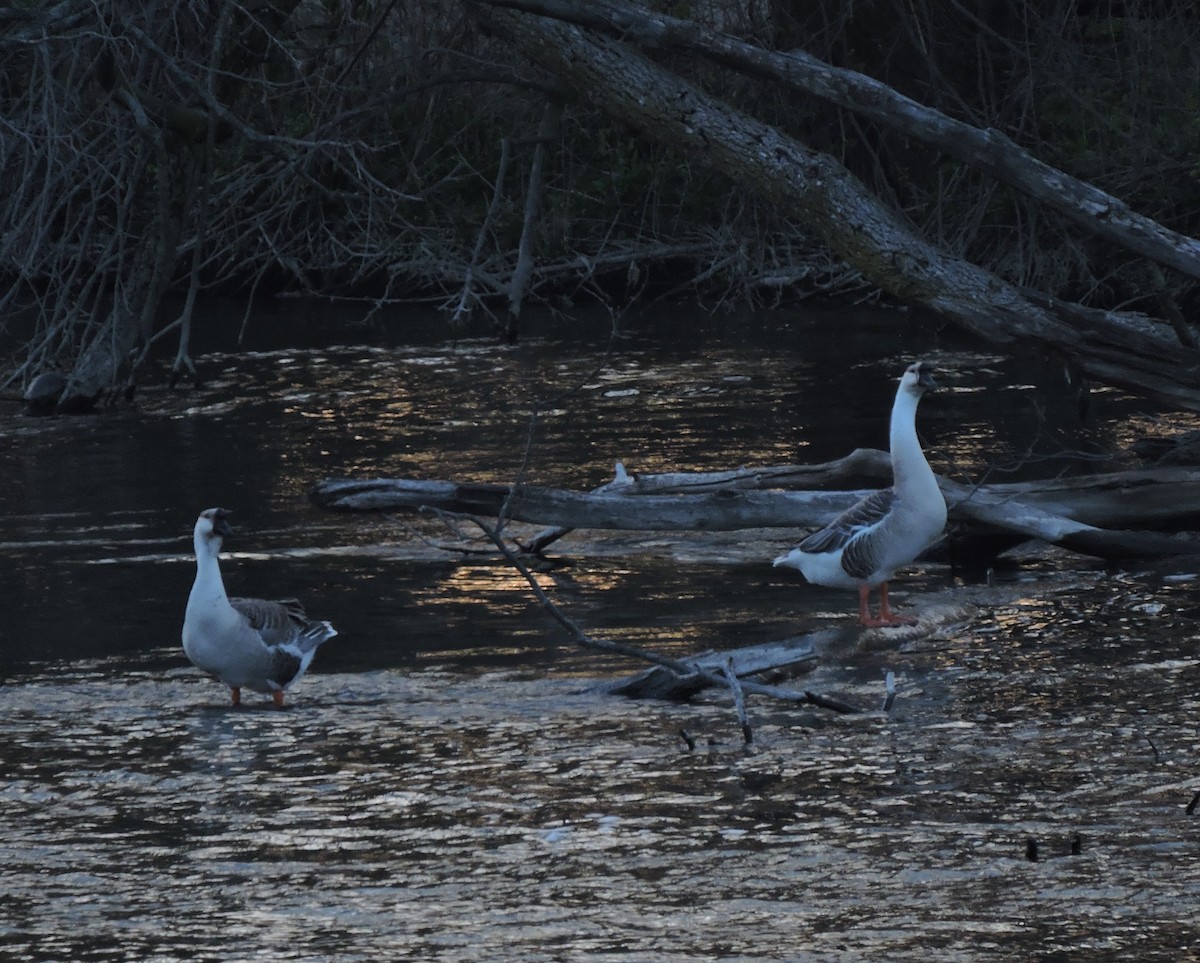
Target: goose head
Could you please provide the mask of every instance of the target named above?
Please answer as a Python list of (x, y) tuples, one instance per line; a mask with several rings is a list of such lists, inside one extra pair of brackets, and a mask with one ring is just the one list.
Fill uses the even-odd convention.
[(933, 377), (936, 368), (928, 361), (919, 361), (910, 365), (905, 371), (900, 380), (901, 390), (920, 398), (926, 390), (932, 390), (938, 387)]
[(194, 531), (194, 540), (198, 552), (204, 547), (214, 556), (218, 553), (221, 547), (223, 537), (232, 534), (232, 529), (226, 519), (230, 512), (222, 508), (211, 508), (201, 512), (197, 520)]

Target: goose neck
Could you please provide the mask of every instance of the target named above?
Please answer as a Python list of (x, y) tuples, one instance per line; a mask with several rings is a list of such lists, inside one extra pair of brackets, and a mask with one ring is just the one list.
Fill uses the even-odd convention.
[(918, 439), (915, 424), (915, 418), (919, 397), (903, 389), (897, 393), (892, 412), (890, 427), (890, 452), (896, 485), (902, 484), (904, 479), (931, 472)]
[(197, 534), (194, 539), (194, 543), (197, 565), (196, 586), (206, 586), (211, 593), (219, 597), (226, 597), (218, 559), (220, 547), (219, 541), (211, 541)]

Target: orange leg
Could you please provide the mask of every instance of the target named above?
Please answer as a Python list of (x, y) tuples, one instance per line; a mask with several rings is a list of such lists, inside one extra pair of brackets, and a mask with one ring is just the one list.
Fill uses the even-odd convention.
[(236, 706), (240, 704), (241, 698), (241, 691), (239, 687), (231, 687), (231, 704)]
[(281, 689), (277, 689), (272, 691), (272, 696), (274, 704), (277, 708), (282, 708), (284, 704), (284, 691)]
[(887, 624), (895, 625), (899, 624), (908, 625), (916, 625), (919, 620), (915, 617), (900, 615), (892, 612), (889, 606), (888, 591), (888, 582), (883, 582), (880, 586), (880, 620)]
[(859, 596), (860, 606), (859, 611), (860, 623), (865, 626), (873, 626), (878, 624), (871, 614), (869, 604), (870, 586), (863, 584), (859, 584)]
[(860, 604), (860, 623), (868, 627), (877, 627), (899, 625), (915, 625), (919, 621), (915, 618), (896, 614), (890, 608), (888, 594), (888, 583), (884, 582), (879, 585), (880, 603), (880, 609), (878, 617), (871, 616), (869, 604), (870, 587), (864, 584), (859, 586)]

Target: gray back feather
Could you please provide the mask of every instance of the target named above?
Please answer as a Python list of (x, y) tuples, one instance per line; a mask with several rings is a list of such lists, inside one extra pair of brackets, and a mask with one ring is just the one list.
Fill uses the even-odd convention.
[(894, 489), (889, 487), (874, 492), (860, 500), (838, 516), (824, 528), (808, 536), (799, 546), (800, 551), (813, 554), (842, 550), (849, 554), (852, 546), (868, 530), (878, 525), (888, 513), (896, 498)]
[(811, 555), (842, 550), (841, 567), (853, 579), (864, 579), (876, 570), (875, 536), (896, 500), (895, 489), (888, 487), (867, 495), (837, 517), (824, 528), (808, 536), (798, 547)]
[(303, 606), (298, 600), (293, 598), (276, 601), (248, 598), (230, 598), (231, 606), (246, 618), (251, 628), (259, 633), (265, 644), (270, 646), (283, 644), (293, 641), (297, 635), (310, 625)]

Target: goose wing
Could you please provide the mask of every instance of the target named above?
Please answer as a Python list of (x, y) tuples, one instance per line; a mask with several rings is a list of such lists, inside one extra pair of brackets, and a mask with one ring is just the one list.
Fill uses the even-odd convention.
[(266, 646), (277, 646), (292, 642), (300, 631), (309, 625), (303, 605), (296, 599), (292, 598), (275, 601), (249, 598), (230, 598), (230, 605), (246, 619), (250, 627), (257, 632)]
[(271, 661), (267, 677), (268, 682), (281, 689), (285, 688), (301, 675), (306, 667), (305, 657), (293, 643), (271, 647), (270, 651)]
[(332, 628), (326, 623), (310, 623), (300, 600), (290, 598), (276, 601), (250, 598), (230, 598), (230, 605), (243, 616), (251, 629), (257, 634), (267, 648), (268, 663), (265, 667), (265, 680), (273, 687), (284, 689), (304, 673), (318, 644)]
[[(896, 499), (895, 491), (891, 487), (873, 492), (860, 500), (838, 516), (825, 527), (809, 535), (799, 546), (800, 551), (811, 554), (820, 554), (839, 550), (848, 555), (853, 551), (852, 547), (865, 534), (880, 524), (890, 511)], [(847, 567), (848, 572), (852, 575), (858, 574)]]

